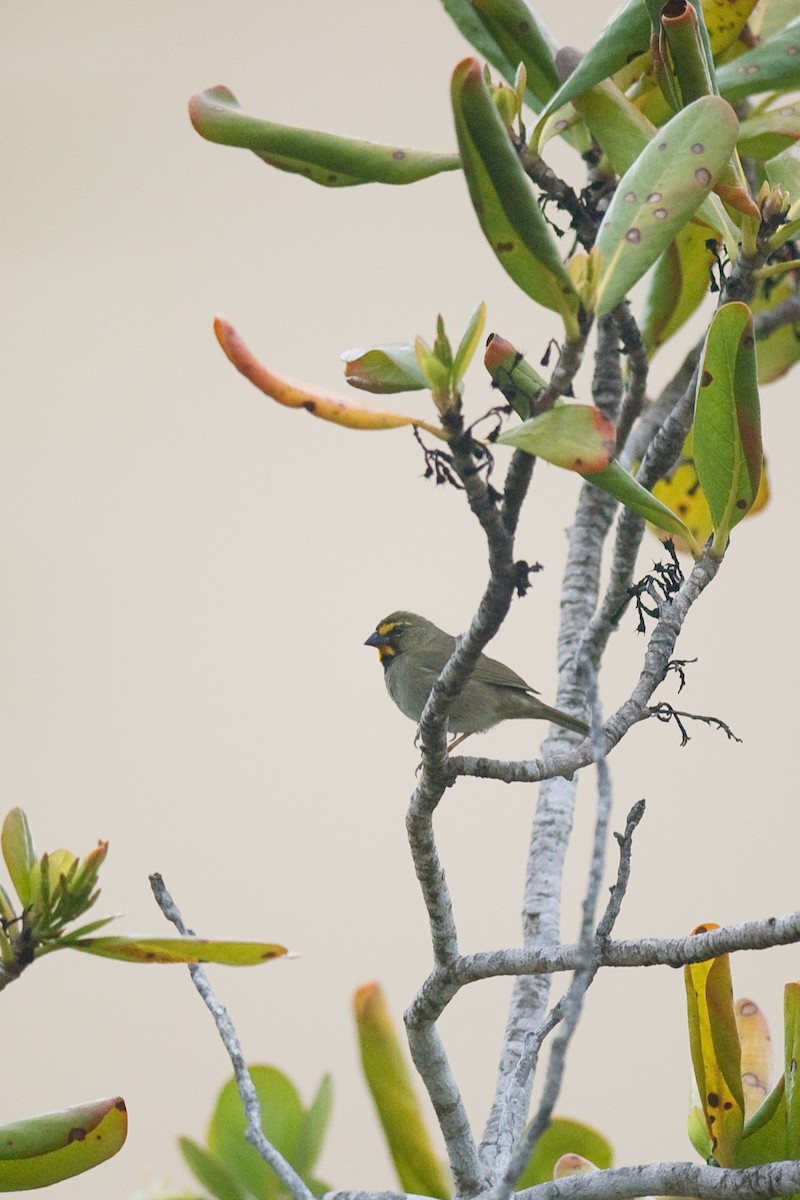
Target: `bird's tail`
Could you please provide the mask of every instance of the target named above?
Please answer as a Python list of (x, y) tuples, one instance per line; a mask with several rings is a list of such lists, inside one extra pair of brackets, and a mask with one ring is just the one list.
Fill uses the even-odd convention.
[(542, 703), (541, 706), (541, 716), (562, 727), (577, 733), (585, 737), (589, 735), (589, 728), (585, 722), (558, 709)]

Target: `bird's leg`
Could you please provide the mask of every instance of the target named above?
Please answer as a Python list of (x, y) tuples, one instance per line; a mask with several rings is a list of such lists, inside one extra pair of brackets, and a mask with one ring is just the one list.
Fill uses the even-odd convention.
[(462, 743), (467, 737), (472, 735), (469, 733), (462, 733), (454, 738), (449, 744), (447, 748), (448, 754), (452, 752), (454, 748)]

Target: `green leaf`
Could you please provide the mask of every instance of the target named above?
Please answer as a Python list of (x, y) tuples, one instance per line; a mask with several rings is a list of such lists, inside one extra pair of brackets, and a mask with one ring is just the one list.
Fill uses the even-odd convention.
[[(713, 1157), (720, 1166), (729, 1167), (734, 1165), (744, 1123), (744, 1102), (741, 1077), (741, 1056), (733, 1004), (729, 957), (725, 955), (713, 960), (687, 965), (684, 969), (691, 1055), (701, 1105), (711, 1140)], [(701, 933), (717, 927), (706, 923), (693, 932)]]
[(516, 1185), (516, 1191), (550, 1181), (554, 1176), (554, 1168), (559, 1159), (566, 1154), (577, 1155), (587, 1160), (598, 1168), (605, 1169), (613, 1165), (613, 1153), (611, 1145), (602, 1133), (590, 1126), (578, 1121), (564, 1118), (554, 1118), (537, 1143), (525, 1171)]
[(760, 0), (750, 22), (751, 27), (755, 35), (761, 39), (766, 40), (787, 26), (800, 15), (800, 0)]
[(205, 1188), (218, 1200), (249, 1200), (249, 1193), (242, 1189), (226, 1167), (205, 1149), (187, 1137), (179, 1137), (178, 1142), (179, 1147), (188, 1166), (201, 1184)]
[(698, 374), (694, 430), (694, 460), (701, 487), (708, 501), (715, 531), (712, 549), (716, 555), (724, 555), (731, 529), (749, 512), (758, 493), (763, 462), (752, 314), (746, 304), (733, 302), (718, 308), (709, 327)]
[(214, 963), (232, 966), (252, 966), (287, 954), (286, 948), (280, 945), (250, 942), (220, 941), (193, 937), (181, 938), (142, 938), (118, 936), (82, 939), (72, 943), (69, 947), (88, 953), (109, 958), (137, 963)]
[(660, 529), (684, 540), (696, 558), (699, 554), (699, 548), (690, 530), (679, 517), (657, 499), (631, 476), (617, 461), (613, 461), (604, 471), (586, 476), (588, 482), (614, 496), (627, 507)]
[(614, 425), (594, 406), (575, 404), (564, 404), (533, 417), (521, 425), (501, 433), (497, 439), (498, 443), (513, 446), (561, 467), (588, 476), (607, 468), (612, 459), (616, 443), (616, 431)]
[(37, 855), (30, 828), (24, 811), (16, 806), (7, 815), (4, 821), (0, 838), (3, 856), (13, 884), (23, 908), (31, 903), (31, 872), (37, 861)]
[(428, 387), (428, 382), (418, 363), (414, 346), (406, 344), (389, 344), (368, 349), (356, 348), (344, 351), (339, 357), (345, 362), (344, 376), (352, 387), (374, 393), (385, 394), (424, 389)]
[(599, 260), (595, 313), (600, 317), (617, 306), (696, 212), (726, 168), (736, 141), (738, 122), (731, 107), (717, 96), (708, 96), (697, 100), (682, 110), (664, 126), (622, 178), (600, 226), (595, 247)]
[(780, 1161), (790, 1157), (786, 1149), (786, 1108), (783, 1075), (756, 1112), (745, 1124), (741, 1140), (736, 1152), (736, 1166), (741, 1168)]
[(451, 93), (457, 136), (469, 192), (481, 227), (494, 253), (512, 279), (536, 302), (562, 314), (569, 336), (577, 336), (578, 297), (562, 263), (541, 210), (489, 92), (480, 62), (467, 58), (457, 66), (452, 78)]
[(472, 6), (495, 44), (499, 47), (506, 62), (516, 70), (519, 63), (523, 63), (527, 73), (527, 91), (535, 112), (555, 93), (559, 85), (554, 59), (554, 47), (531, 9), (521, 0), (472, 0)]
[(800, 66), (800, 24), (793, 24), (753, 49), (748, 51), (717, 70), (717, 80), (720, 92), (731, 104), (757, 93), (797, 88)]
[(344, 138), (329, 134), (272, 123), (246, 114), (231, 91), (226, 86), (216, 86), (192, 97), (189, 106), (190, 119), (197, 132), (207, 140), (252, 151), (267, 164), (288, 172), (300, 174), (321, 186), (340, 187), (375, 182), (398, 185), (411, 183), (445, 171), (456, 170), (460, 165), (457, 156), (418, 151)]
[[(800, 211), (800, 146), (794, 141), (790, 147), (765, 162), (764, 169), (767, 180), (771, 187), (779, 187), (790, 194), (791, 203), (786, 215), (787, 221), (793, 221)], [(798, 111), (797, 122), (798, 135), (800, 139), (800, 102), (795, 106)]]
[(475, 308), (468, 322), (454, 357), (451, 373), (451, 385), (454, 390), (458, 388), (471, 361), (478, 347), (485, 326), (486, 314), (486, 307), (483, 302)]
[(699, 1107), (693, 1106), (690, 1111), (687, 1124), (687, 1131), (691, 1144), (704, 1161), (712, 1159), (712, 1143), (704, 1113)]
[(785, 1067), (786, 1141), (785, 1148), (786, 1156), (793, 1159), (800, 1156), (800, 1080), (798, 1076), (798, 1065), (800, 1061), (800, 983), (794, 982), (785, 985), (784, 994), (784, 1045)]
[(737, 147), (741, 155), (763, 160), (772, 159), (796, 144), (800, 136), (800, 102), (784, 103), (780, 107), (758, 112), (742, 121)]
[(333, 1087), (331, 1077), (327, 1074), (322, 1080), (315, 1096), (305, 1115), (298, 1147), (296, 1169), (305, 1176), (312, 1171), (319, 1157), (332, 1113), (333, 1099)]
[(646, 8), (639, 0), (629, 0), (624, 8), (615, 15), (583, 57), (574, 71), (551, 98), (541, 113), (534, 132), (531, 145), (534, 150), (538, 148), (543, 130), (549, 116), (591, 87), (614, 74), (632, 60), (649, 50), (650, 24)]
[[(231, 1078), (222, 1089), (208, 1131), (208, 1146), (210, 1151), (226, 1168), (246, 1194), (269, 1200), (275, 1200), (282, 1188), (273, 1172), (244, 1138), (246, 1121), (235, 1080)], [(249, 1068), (262, 1108), (262, 1125), (265, 1135), (282, 1155), (297, 1169), (298, 1157), (306, 1115), (298, 1092), (288, 1077), (274, 1067), (256, 1065)]]
[(366, 984), (356, 991), (354, 1003), (362, 1065), (401, 1185), (405, 1191), (446, 1200), (452, 1193), (445, 1174), (434, 1153), (431, 1141), (411, 1079), (405, 1055), (394, 1028), (383, 993), (377, 984)]
[(107, 1160), (121, 1149), (127, 1134), (127, 1115), (124, 1102), (119, 1096), (110, 1099), (90, 1102), (58, 1112), (44, 1114), (0, 1127), (0, 1193), (44, 1187), (79, 1174)]

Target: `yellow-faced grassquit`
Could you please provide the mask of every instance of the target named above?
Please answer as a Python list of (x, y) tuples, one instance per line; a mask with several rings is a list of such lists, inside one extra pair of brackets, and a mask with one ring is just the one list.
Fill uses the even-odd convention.
[[(404, 611), (396, 611), (380, 622), (364, 644), (377, 648), (388, 692), (397, 707), (408, 717), (418, 723), (433, 686), (456, 646), (454, 638), (420, 615)], [(453, 703), (448, 720), (449, 732), (460, 734), (451, 744), (451, 748), (470, 734), (485, 731), (502, 721), (510, 719), (544, 719), (585, 736), (589, 729), (584, 722), (541, 701), (533, 689), (515, 672), (500, 662), (481, 653), (468, 684)]]

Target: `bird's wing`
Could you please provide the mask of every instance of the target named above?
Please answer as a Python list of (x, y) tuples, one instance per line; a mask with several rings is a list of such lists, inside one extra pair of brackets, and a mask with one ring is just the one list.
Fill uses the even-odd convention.
[(525, 680), (510, 668), (504, 664), (487, 656), (483, 655), (479, 660), (473, 673), (472, 678), (478, 682), (521, 689), (529, 693), (538, 694)]

